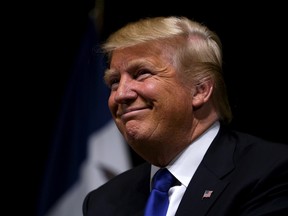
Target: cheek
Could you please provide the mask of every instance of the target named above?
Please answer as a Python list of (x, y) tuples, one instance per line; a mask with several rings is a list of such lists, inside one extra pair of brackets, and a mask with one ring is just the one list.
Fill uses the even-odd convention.
[(150, 98), (154, 98), (159, 93), (161, 89), (161, 86), (158, 82), (158, 84), (154, 82), (148, 82), (150, 83), (145, 83), (145, 85), (143, 85), (138, 89), (138, 93), (142, 95), (145, 95), (145, 97)]

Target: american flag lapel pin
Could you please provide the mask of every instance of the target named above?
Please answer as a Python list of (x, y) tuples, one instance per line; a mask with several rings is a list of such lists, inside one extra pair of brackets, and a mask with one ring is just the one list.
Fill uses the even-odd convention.
[(203, 193), (202, 199), (206, 198), (210, 198), (213, 192), (212, 190), (205, 190), (204, 195)]

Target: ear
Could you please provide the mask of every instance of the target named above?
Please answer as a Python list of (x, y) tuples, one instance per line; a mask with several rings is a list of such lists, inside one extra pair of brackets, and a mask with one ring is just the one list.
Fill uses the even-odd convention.
[(195, 86), (194, 91), (193, 97), (192, 104), (193, 107), (198, 108), (200, 107), (208, 101), (212, 94), (213, 90), (213, 83), (211, 79), (209, 79), (204, 81), (200, 83), (199, 83)]

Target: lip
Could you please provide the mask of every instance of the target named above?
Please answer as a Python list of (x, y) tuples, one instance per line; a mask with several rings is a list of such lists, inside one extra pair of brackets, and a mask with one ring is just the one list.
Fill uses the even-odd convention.
[(146, 107), (132, 107), (128, 108), (117, 111), (117, 116), (121, 117), (122, 116), (126, 114), (141, 110), (146, 109)]
[(123, 120), (123, 119), (132, 118), (130, 117), (135, 117), (136, 114), (138, 114), (144, 110), (150, 109), (150, 108), (146, 106), (144, 107), (131, 107), (117, 111), (117, 116)]

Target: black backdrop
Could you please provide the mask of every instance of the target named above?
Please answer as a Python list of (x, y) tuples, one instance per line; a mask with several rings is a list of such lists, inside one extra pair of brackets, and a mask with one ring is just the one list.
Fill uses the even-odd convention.
[[(12, 9), (8, 18), (18, 15), (9, 26), (13, 31), (12, 43), (16, 46), (9, 50), (12, 54), (9, 88), (5, 88), (9, 94), (7, 105), (13, 105), (9, 109), (13, 114), (8, 115), (8, 125), (12, 129), (8, 140), (9, 150), (7, 154), (9, 161), (7, 173), (7, 180), (11, 177), (15, 180), (8, 193), (14, 200), (7, 199), (8, 203), (15, 205), (27, 203), (19, 208), (13, 208), (13, 212), (17, 211), (26, 212), (28, 216), (34, 214), (38, 191), (37, 190), (43, 174), (51, 137), (58, 115), (60, 104), (78, 46), (85, 28), (88, 12), (95, 6), (92, 0), (56, 1), (26, 3), (16, 11)], [(285, 38), (287, 14), (284, 6), (270, 1), (253, 6), (243, 1), (223, 4), (216, 1), (199, 3), (198, 1), (175, 1), (171, 3), (167, 1), (135, 1), (129, 4), (125, 1), (105, 0), (102, 36), (103, 41), (112, 32), (128, 22), (136, 20), (142, 17), (164, 15), (183, 15), (204, 23), (218, 33), (223, 42), (224, 62), (224, 71), (234, 116), (232, 125), (235, 129), (257, 135), (270, 140), (288, 143), (287, 131), (287, 80), (287, 39)], [(15, 193), (21, 196), (22, 201), (15, 199)], [(16, 185), (16, 191), (12, 192)]]

